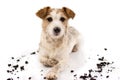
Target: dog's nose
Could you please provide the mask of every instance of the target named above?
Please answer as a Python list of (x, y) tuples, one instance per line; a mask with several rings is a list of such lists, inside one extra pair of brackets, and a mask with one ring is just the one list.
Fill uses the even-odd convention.
[(55, 33), (60, 33), (61, 29), (59, 27), (55, 27), (54, 30)]

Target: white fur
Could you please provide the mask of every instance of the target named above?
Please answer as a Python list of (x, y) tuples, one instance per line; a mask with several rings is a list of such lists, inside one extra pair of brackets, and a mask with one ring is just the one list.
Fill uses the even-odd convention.
[[(65, 32), (65, 24), (64, 26), (60, 20), (59, 20), (61, 16), (61, 14), (59, 12), (57, 15), (57, 9), (54, 10), (54, 11), (50, 13), (50, 15), (53, 19), (53, 20), (47, 27), (47, 33), (53, 38), (58, 38), (63, 36)], [(61, 30), (60, 34), (57, 36), (54, 35), (53, 30), (55, 27), (59, 27)], [(49, 16), (48, 15), (48, 17), (49, 17)]]
[[(53, 19), (53, 21), (47, 25), (46, 32), (42, 31), (41, 39), (39, 49), (40, 58), (40, 62), (44, 64), (49, 64), (49, 63), (51, 64), (55, 62), (51, 59), (54, 59), (59, 62), (55, 65), (53, 65), (52, 69), (48, 72), (47, 76), (46, 76), (48, 80), (51, 78), (55, 78), (57, 77), (59, 72), (64, 69), (65, 66), (69, 59), (69, 55), (72, 51), (75, 45), (76, 45), (77, 49), (79, 49), (79, 36), (80, 36), (78, 31), (73, 28), (74, 27), (67, 26), (67, 28), (65, 28), (66, 26), (62, 24), (63, 23), (59, 20), (61, 16), (61, 13), (57, 13), (57, 9), (56, 9), (52, 11), (47, 17), (51, 16)], [(53, 28), (56, 27), (56, 26), (62, 29), (61, 30), (61, 31), (59, 35), (57, 36), (56, 37), (53, 33)], [(65, 32), (66, 31), (68, 32)]]

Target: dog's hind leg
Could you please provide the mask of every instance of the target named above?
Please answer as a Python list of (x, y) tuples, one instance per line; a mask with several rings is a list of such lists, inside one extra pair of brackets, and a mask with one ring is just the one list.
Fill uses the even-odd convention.
[(77, 52), (78, 50), (78, 45), (77, 44), (73, 47), (72, 52)]
[(76, 52), (79, 51), (80, 47), (80, 42), (79, 42), (73, 46), (72, 52)]

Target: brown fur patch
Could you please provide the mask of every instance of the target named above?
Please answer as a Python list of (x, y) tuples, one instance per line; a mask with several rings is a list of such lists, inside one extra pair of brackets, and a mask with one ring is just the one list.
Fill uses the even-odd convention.
[(43, 31), (46, 32), (46, 29), (49, 23), (46, 19), (44, 19), (42, 25)]
[(65, 18), (65, 21), (61, 23), (65, 26), (66, 29), (65, 29), (67, 33), (67, 29), (68, 19), (70, 19), (66, 16), (64, 11), (62, 10), (64, 9), (58, 9), (56, 13), (58, 14), (59, 13), (62, 15), (60, 16)]
[(70, 9), (66, 7), (63, 7), (62, 9), (67, 17), (70, 18), (74, 19), (73, 18), (75, 17), (75, 13)]
[(51, 10), (52, 9), (48, 6), (49, 7), (44, 7), (44, 8), (39, 10), (36, 14), (37, 16), (43, 19), (48, 15)]

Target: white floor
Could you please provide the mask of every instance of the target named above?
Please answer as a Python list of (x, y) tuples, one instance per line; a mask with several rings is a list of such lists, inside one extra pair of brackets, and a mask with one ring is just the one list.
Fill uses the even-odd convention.
[[(102, 0), (98, 1), (94, 0), (81, 0), (78, 2), (73, 0), (69, 1), (62, 0), (58, 1), (54, 0), (51, 1), (47, 0), (22, 0), (18, 1), (14, 0), (3, 0), (5, 1), (0, 1), (0, 80), (7, 80), (7, 78), (13, 78), (13, 80), (17, 80), (16, 78), (19, 77), (19, 79), (18, 80), (28, 80), (29, 77), (31, 77), (31, 80), (44, 80), (43, 78), (48, 71), (50, 69), (44, 67), (39, 63), (38, 56), (37, 54), (33, 55), (29, 54), (37, 50), (40, 39), (41, 25), (41, 20), (35, 16), (36, 11), (45, 6), (59, 7), (66, 6), (70, 8), (74, 11), (75, 11), (76, 15), (75, 19), (69, 21), (69, 24), (75, 27), (82, 35), (83, 36), (82, 49), (80, 52), (70, 54), (71, 58), (71, 59), (68, 64), (69, 65), (60, 75), (58, 79), (59, 80), (80, 80), (80, 78), (79, 77), (85, 73), (89, 73), (87, 71), (91, 69), (96, 70), (96, 64), (101, 62), (97, 58), (104, 57), (106, 62), (115, 62), (112, 64), (104, 67), (102, 73), (99, 73), (95, 72), (91, 75), (96, 75), (98, 76), (97, 80), (120, 80), (120, 27), (120, 4), (119, 6), (120, 2), (119, 0)], [(22, 66), (24, 66), (25, 70), (21, 71), (20, 71), (18, 67), (18, 72), (14, 72), (13, 74), (9, 74), (6, 72), (12, 68), (7, 65), (11, 63), (13, 65), (19, 64), (17, 65)], [(107, 73), (107, 69), (111, 69), (111, 67), (115, 67), (115, 69), (112, 69), (112, 72)], [(20, 63), (15, 61), (20, 58)], [(27, 64), (25, 64), (25, 60), (26, 61), (30, 62)], [(73, 74), (69, 71), (74, 70)], [(108, 48), (105, 52), (104, 48)], [(109, 79), (105, 77), (109, 75)], [(16, 59), (11, 59), (11, 57), (13, 57)], [(75, 73), (76, 74), (78, 75), (74, 77)]]
[[(63, 72), (61, 72), (58, 78), (58, 80), (85, 80), (79, 78), (81, 75), (88, 74), (88, 70), (92, 69), (93, 71), (97, 70), (97, 68), (96, 64), (101, 62), (98, 59), (102, 57), (106, 58), (103, 60), (106, 62), (110, 62), (110, 63), (114, 62), (114, 63), (104, 67), (102, 72), (101, 73), (95, 72), (94, 72), (90, 75), (94, 76), (98, 76), (98, 77), (94, 79), (99, 80), (120, 80), (120, 69), (119, 65), (120, 63), (119, 61), (120, 59), (113, 59), (109, 58), (112, 56), (108, 55), (102, 55), (105, 54), (110, 54), (109, 50), (105, 51), (104, 48), (100, 50), (94, 50), (93, 48), (93, 52), (91, 49), (90, 53), (94, 53), (88, 57), (85, 58), (85, 55), (83, 55), (83, 52), (79, 52), (73, 53), (70, 54), (71, 59), (70, 60), (67, 67), (66, 68)], [(23, 55), (16, 57), (15, 56), (13, 60), (11, 55), (6, 63), (1, 64), (1, 71), (0, 76), (1, 74), (0, 80), (7, 80), (8, 78), (12, 78), (14, 80), (30, 80), (27, 78), (31, 77), (31, 80), (44, 80), (44, 78), (46, 74), (49, 70), (51, 68), (47, 68), (43, 66), (43, 65), (39, 63), (38, 53), (36, 51), (36, 54), (31, 55), (31, 53), (24, 53)], [(15, 70), (12, 74), (7, 72), (7, 70), (11, 71), (13, 69)], [(20, 65), (19, 66), (16, 70), (12, 67), (16, 65)], [(22, 66), (23, 66), (24, 66), (24, 70), (22, 72), (20, 68)], [(112, 70), (112, 72), (106, 73), (109, 71), (107, 70)], [(28, 64), (25, 64), (25, 61), (28, 61)], [(8, 68), (8, 64), (11, 64), (10, 68), (9, 66)], [(109, 78), (106, 78), (106, 76), (109, 76)], [(19, 59), (21, 61), (16, 61)], [(88, 77), (87, 80), (90, 80)], [(73, 72), (70, 71), (73, 70)], [(17, 78), (18, 76), (19, 78), (19, 79)], [(110, 68), (113, 67), (115, 68)], [(76, 75), (78, 76), (73, 76)], [(102, 77), (101, 75), (102, 74)]]

